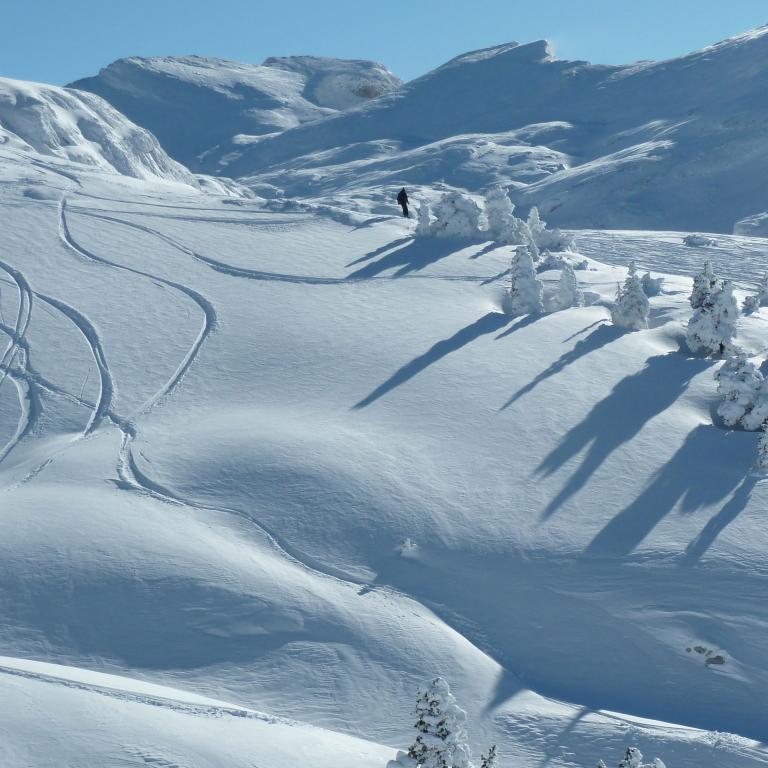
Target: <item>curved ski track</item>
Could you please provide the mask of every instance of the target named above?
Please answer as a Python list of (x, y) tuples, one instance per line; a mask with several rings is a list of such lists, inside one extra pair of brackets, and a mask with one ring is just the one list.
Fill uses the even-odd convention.
[[(197, 252), (167, 234), (148, 226), (100, 213), (95, 212), (95, 209), (83, 209), (73, 208), (73, 212), (79, 215), (99, 219), (134, 229), (155, 236), (180, 251), (220, 273), (230, 276), (260, 281), (289, 283), (311, 285), (338, 285), (373, 282), (389, 282), (392, 277), (379, 275), (367, 277), (325, 277), (274, 272), (252, 269), (229, 264)], [(397, 279), (428, 279), (452, 281), (482, 282), (488, 280), (485, 276), (467, 275), (439, 275), (405, 274)], [(200, 219), (194, 219), (198, 221), (217, 222), (217, 219)], [(139, 211), (136, 215), (143, 215)]]

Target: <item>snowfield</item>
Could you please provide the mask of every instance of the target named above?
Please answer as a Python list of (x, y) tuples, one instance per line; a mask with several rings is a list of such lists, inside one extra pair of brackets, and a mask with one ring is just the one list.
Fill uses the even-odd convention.
[[(499, 311), (512, 249), (499, 244), (413, 237), (414, 221), (201, 192), (181, 180), (131, 179), (15, 146), (0, 145), (0, 332), (0, 511), (0, 753), (9, 765), (310, 766), (382, 766), (410, 742), (415, 688), (438, 673), (446, 677), (468, 716), (475, 755), (495, 741), (502, 766), (593, 766), (599, 758), (615, 762), (630, 744), (676, 768), (767, 765), (766, 568), (768, 484), (753, 468), (757, 434), (725, 429), (714, 417), (716, 361), (689, 357), (684, 345), (692, 273), (709, 257), (718, 273), (738, 281), (740, 299), (764, 270), (766, 240), (718, 236), (713, 246), (687, 247), (681, 233), (578, 231), (575, 240), (590, 269), (576, 272), (588, 306), (514, 318)], [(651, 299), (650, 329), (626, 334), (609, 324), (610, 304), (629, 259), (665, 278), (663, 294)], [(753, 354), (765, 354), (766, 309), (740, 320), (739, 342)], [(559, 272), (544, 272), (545, 296), (555, 291)]]

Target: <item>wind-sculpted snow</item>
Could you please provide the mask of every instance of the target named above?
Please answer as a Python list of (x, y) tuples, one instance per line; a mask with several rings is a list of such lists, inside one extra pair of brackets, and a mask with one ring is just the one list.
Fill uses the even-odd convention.
[(269, 58), (261, 65), (244, 64), (195, 56), (121, 59), (104, 68), (97, 76), (76, 81), (71, 87), (99, 94), (131, 119), (153, 132), (172, 156), (190, 168), (219, 173), (256, 137), (283, 130), (356, 106), (399, 87), (402, 82), (381, 65), (372, 62), (313, 57)]
[(0, 133), (16, 150), (61, 158), (96, 169), (142, 179), (166, 179), (192, 185), (196, 183), (191, 173), (167, 156), (152, 134), (131, 122), (100, 97), (87, 93), (28, 82), (0, 78)]
[[(0, 390), (0, 434), (14, 445), (0, 466), (0, 645), (0, 710), (4, 749), (14, 764), (108, 765), (381, 767), (410, 739), (415, 689), (437, 675), (445, 676), (467, 716), (474, 754), (497, 742), (503, 765), (588, 766), (633, 744), (677, 768), (754, 768), (766, 764), (764, 631), (766, 485), (753, 472), (756, 435), (715, 422), (717, 362), (689, 357), (683, 343), (691, 282), (671, 269), (699, 271), (701, 257), (713, 253), (719, 275), (732, 268), (732, 276), (752, 285), (763, 244), (750, 238), (718, 238), (716, 246), (686, 247), (683, 233), (577, 232), (575, 243), (590, 267), (572, 272), (586, 305), (514, 318), (500, 312), (512, 248), (491, 242), (413, 237), (413, 222), (377, 214), (343, 223), (300, 206), (293, 212), (252, 200), (233, 205), (213, 196), (82, 175), (80, 185), (40, 167), (47, 194), (30, 197), (15, 165), (0, 166), (0, 228), (7, 235), (0, 272), (3, 369), (9, 378)], [(651, 297), (648, 328), (627, 334), (609, 324), (608, 308), (630, 258), (665, 278), (661, 294)], [(751, 355), (764, 348), (765, 310), (759, 308), (739, 322), (737, 339)], [(545, 308), (560, 294), (560, 270), (538, 272)]]

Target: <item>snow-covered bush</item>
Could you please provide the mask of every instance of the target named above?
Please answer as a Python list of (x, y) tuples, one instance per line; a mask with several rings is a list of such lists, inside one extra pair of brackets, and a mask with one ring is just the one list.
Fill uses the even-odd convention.
[(715, 374), (718, 385), (718, 393), (723, 400), (718, 408), (718, 414), (728, 426), (740, 425), (751, 432), (760, 429), (768, 422), (768, 384), (759, 369), (741, 352), (728, 358), (724, 364)]
[(433, 235), (440, 237), (451, 237), (468, 239), (476, 237), (479, 232), (479, 225), (481, 210), (474, 200), (458, 191), (454, 191), (444, 195), (435, 207), (434, 213), (437, 219), (429, 228)]
[(519, 315), (543, 312), (543, 287), (537, 276), (530, 249), (524, 245), (517, 248), (510, 267), (510, 284), (503, 302), (503, 308), (506, 313), (514, 316)]
[[(618, 768), (665, 768), (665, 765), (660, 758), (655, 758), (652, 763), (643, 763), (643, 754), (636, 748), (631, 747), (626, 750), (625, 756), (618, 765)], [(597, 768), (606, 768), (605, 764), (601, 759), (598, 763)]]
[(526, 223), (530, 232), (533, 241), (539, 250), (560, 251), (571, 250), (573, 245), (573, 238), (563, 233), (557, 228), (551, 229), (547, 229), (546, 223), (541, 217), (538, 209), (535, 205), (531, 209)]
[(742, 313), (745, 315), (749, 315), (755, 312), (760, 308), (760, 297), (756, 294), (751, 294), (746, 296), (742, 305)]
[(418, 219), (415, 233), (417, 237), (423, 237), (430, 236), (432, 223), (431, 216), (431, 209), (428, 203), (424, 202), (420, 206), (418, 210)]
[(646, 272), (641, 279), (641, 284), (644, 292), (647, 297), (653, 297), (661, 294), (664, 280), (664, 277), (653, 278), (650, 272)]
[(505, 188), (500, 185), (496, 185), (487, 192), (485, 198), (485, 209), (488, 225), (488, 233), (496, 241), (508, 241), (511, 232), (517, 229), (514, 223), (514, 205), (510, 199)]
[(416, 718), (415, 727), (417, 736), (407, 752), (398, 752), (396, 759), (387, 763), (387, 768), (472, 768), (471, 757), (466, 728), (466, 713), (457, 704), (448, 684), (443, 678), (437, 677), (425, 688), (419, 691), (414, 714)]
[(577, 280), (573, 267), (565, 260), (561, 270), (561, 274), (556, 293), (552, 300), (552, 306), (555, 311), (566, 309), (572, 307), (584, 306), (584, 297)]
[(682, 239), (685, 245), (693, 247), (712, 246), (717, 243), (714, 239), (702, 234), (694, 233), (686, 236)]
[(614, 325), (629, 330), (639, 330), (647, 328), (650, 306), (647, 298), (643, 290), (640, 278), (637, 276), (634, 261), (631, 261), (628, 268), (628, 275), (623, 285), (617, 286), (617, 292), (615, 301), (611, 311), (611, 318)]
[(749, 314), (761, 307), (768, 306), (768, 272), (765, 272), (759, 284), (757, 292), (746, 297), (743, 304), (743, 310), (744, 314)]
[[(703, 352), (709, 355), (722, 354), (731, 348), (736, 329), (736, 324), (739, 314), (739, 309), (733, 291), (733, 287), (729, 281), (725, 281), (710, 295), (704, 299), (702, 304), (696, 309), (688, 324), (686, 337), (688, 346), (692, 352)], [(693, 304), (693, 295), (691, 300)]]
[(709, 298), (714, 291), (718, 288), (721, 283), (720, 279), (713, 274), (711, 262), (708, 260), (704, 262), (702, 271), (694, 276), (692, 293), (689, 299), (691, 307), (695, 310), (701, 307)]
[(400, 556), (407, 559), (416, 559), (419, 555), (419, 546), (412, 538), (404, 538), (397, 547), (397, 551)]

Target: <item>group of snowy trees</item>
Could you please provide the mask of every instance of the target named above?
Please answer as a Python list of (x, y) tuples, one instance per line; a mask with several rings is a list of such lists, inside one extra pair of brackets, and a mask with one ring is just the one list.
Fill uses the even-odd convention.
[[(702, 352), (708, 355), (725, 355), (726, 361), (715, 373), (721, 400), (717, 411), (725, 426), (742, 428), (749, 431), (762, 431), (758, 446), (757, 467), (768, 471), (768, 382), (758, 367), (734, 342), (739, 309), (731, 283), (714, 275), (711, 264), (708, 260), (700, 273), (695, 276), (690, 301), (693, 313), (687, 327), (687, 343), (692, 352)], [(768, 274), (761, 280), (757, 293), (747, 297), (744, 303), (744, 311), (748, 313), (768, 304)]]
[[(415, 727), (417, 734), (412, 744), (407, 751), (398, 751), (396, 758), (387, 764), (387, 768), (474, 768), (471, 758), (471, 753), (466, 726), (466, 712), (458, 706), (447, 681), (437, 676), (428, 686), (419, 691), (414, 714), (416, 718)], [(496, 768), (496, 748), (494, 744), (481, 758), (480, 768)]]
[[(438, 676), (418, 692), (414, 713), (416, 737), (407, 751), (398, 751), (395, 759), (387, 762), (387, 768), (476, 768), (471, 760), (471, 751), (468, 740), (466, 712), (459, 707), (446, 680)], [(643, 763), (643, 755), (637, 748), (629, 748), (617, 768), (665, 768), (664, 763), (658, 758), (649, 764)], [(479, 768), (497, 768), (497, 750), (494, 744), (481, 756)], [(601, 760), (597, 768), (607, 768)]]
[(542, 252), (568, 250), (572, 244), (572, 239), (557, 229), (549, 229), (541, 218), (537, 208), (533, 206), (526, 220), (514, 216), (515, 207), (503, 186), (497, 184), (486, 193), (483, 208), (471, 197), (458, 191), (447, 192), (438, 202), (433, 211), (428, 203), (422, 203), (419, 209), (416, 231), (416, 237), (451, 237), (468, 239), (483, 235), (496, 241), (529, 247), (533, 260), (537, 262)]
[[(512, 258), (509, 274), (510, 276), (509, 285), (503, 299), (503, 311), (509, 315), (536, 314), (545, 311), (543, 284), (539, 279), (530, 246), (518, 246)], [(548, 308), (555, 311), (584, 305), (584, 298), (571, 263), (564, 258), (560, 265), (561, 275), (556, 291), (549, 301)]]

